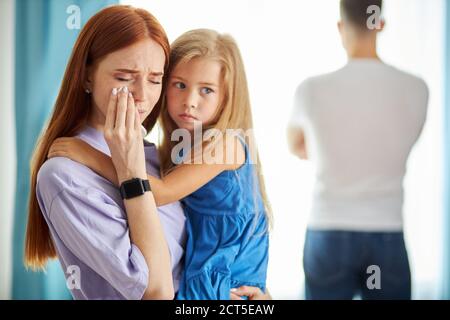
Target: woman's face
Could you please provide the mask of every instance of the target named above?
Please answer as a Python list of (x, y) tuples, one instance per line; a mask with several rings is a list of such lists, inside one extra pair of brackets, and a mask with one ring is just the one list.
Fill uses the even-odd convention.
[(91, 91), (93, 103), (93, 109), (89, 119), (91, 125), (98, 128), (103, 128), (106, 117), (109, 97), (113, 88), (127, 87), (132, 94), (135, 100), (135, 104), (139, 112), (142, 123), (150, 113), (159, 99), (161, 94), (165, 57), (164, 51), (162, 47), (152, 39), (146, 39), (132, 45), (109, 54), (99, 62), (94, 70), (89, 70), (89, 75), (88, 80), (85, 86)]

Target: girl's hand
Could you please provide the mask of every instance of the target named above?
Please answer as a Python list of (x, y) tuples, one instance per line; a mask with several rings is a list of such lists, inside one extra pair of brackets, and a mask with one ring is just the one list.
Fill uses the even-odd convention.
[(48, 158), (59, 157), (65, 157), (85, 165), (89, 167), (89, 163), (90, 155), (92, 147), (88, 144), (80, 139), (73, 137), (64, 137), (58, 138), (52, 143), (48, 153)]
[(272, 300), (272, 298), (270, 294), (266, 288), (266, 293), (263, 293), (260, 288), (256, 287), (246, 286), (242, 286), (240, 287), (231, 289), (230, 298), (232, 300), (243, 300), (241, 296), (247, 296), (249, 301), (250, 300)]
[(147, 179), (145, 163), (144, 144), (141, 130), (140, 117), (134, 103), (134, 99), (126, 86), (118, 90), (114, 87), (110, 97), (104, 130), (105, 139), (111, 152), (112, 161), (116, 170), (119, 185), (124, 181), (133, 178)]

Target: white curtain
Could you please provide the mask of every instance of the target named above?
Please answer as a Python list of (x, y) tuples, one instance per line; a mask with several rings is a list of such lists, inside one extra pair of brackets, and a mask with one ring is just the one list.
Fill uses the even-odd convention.
[(11, 250), (12, 228), (16, 165), (14, 119), (13, 107), (14, 81), (13, 73), (14, 69), (14, 42), (13, 38), (14, 22), (14, 4), (13, 0), (2, 0), (0, 3), (0, 48), (0, 85), (0, 154), (1, 158), (0, 173), (0, 299), (10, 299), (11, 274), (11, 260), (12, 254)]
[(441, 276), (443, 245), (442, 219), (443, 207), (442, 173), (443, 133), (443, 92), (444, 64), (445, 0), (388, 0), (386, 4), (386, 10), (385, 14), (387, 22), (385, 35), (381, 38), (380, 49), (382, 56), (392, 64), (420, 76), (426, 81), (430, 91), (427, 120), (423, 133), (417, 145), (412, 151), (404, 184), (405, 188), (405, 204), (404, 208), (405, 230), (405, 237), (410, 259), (413, 278), (413, 299), (441, 299)]
[[(257, 138), (270, 199), (273, 205), (275, 218), (275, 228), (271, 238), (268, 286), (275, 299), (298, 299), (303, 297), (302, 251), (307, 217), (309, 212), (313, 179), (313, 166), (309, 163), (300, 161), (289, 154), (286, 143), (285, 131), (295, 87), (306, 77), (334, 70), (342, 66), (347, 59), (341, 44), (336, 25), (339, 15), (339, 0), (241, 0), (219, 1), (198, 0), (192, 1), (175, 0), (163, 1), (122, 0), (121, 2), (148, 9), (158, 18), (168, 33), (170, 42), (185, 31), (195, 28), (211, 28), (232, 34), (238, 42), (244, 59), (249, 82)], [(386, 29), (380, 37), (380, 55), (386, 62), (423, 77), (427, 82), (431, 93), (428, 119), (421, 140), (411, 155), (405, 186), (406, 191), (405, 208), (405, 230), (413, 274), (413, 298), (439, 298), (439, 270), (442, 249), (440, 226), (442, 200), (440, 179), (441, 173), (440, 161), (442, 141), (441, 133), (443, 52), (443, 0), (385, 0)]]

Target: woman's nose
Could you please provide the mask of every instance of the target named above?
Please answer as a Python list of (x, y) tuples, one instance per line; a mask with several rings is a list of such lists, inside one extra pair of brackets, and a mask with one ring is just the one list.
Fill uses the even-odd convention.
[(145, 94), (144, 85), (142, 82), (143, 81), (137, 81), (129, 88), (132, 94), (135, 101), (136, 102), (142, 102), (146, 100), (145, 98)]

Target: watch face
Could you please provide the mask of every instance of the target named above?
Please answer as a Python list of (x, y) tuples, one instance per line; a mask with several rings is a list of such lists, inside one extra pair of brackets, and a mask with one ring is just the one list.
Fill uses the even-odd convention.
[(123, 186), (127, 197), (132, 197), (140, 195), (144, 193), (145, 192), (143, 188), (142, 184), (139, 179), (133, 179), (133, 180), (125, 182), (124, 182)]

